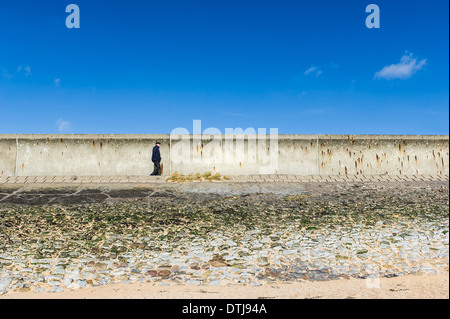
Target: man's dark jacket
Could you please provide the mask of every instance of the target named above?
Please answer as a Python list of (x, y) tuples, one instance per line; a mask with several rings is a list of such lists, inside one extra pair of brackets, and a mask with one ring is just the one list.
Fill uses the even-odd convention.
[(155, 162), (160, 162), (161, 160), (160, 151), (158, 146), (154, 146), (152, 154), (152, 161)]

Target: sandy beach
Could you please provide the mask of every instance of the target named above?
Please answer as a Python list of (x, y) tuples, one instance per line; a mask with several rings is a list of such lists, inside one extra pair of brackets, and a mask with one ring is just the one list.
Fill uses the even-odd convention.
[(392, 278), (379, 278), (379, 286), (375, 280), (368, 281), (364, 279), (344, 279), (319, 282), (303, 282), (266, 284), (259, 287), (243, 286), (202, 286), (180, 285), (161, 286), (156, 283), (136, 283), (132, 284), (120, 283), (96, 287), (89, 287), (82, 289), (69, 290), (59, 293), (12, 292), (2, 295), (0, 299), (304, 299), (308, 298), (321, 299), (449, 299), (449, 274), (447, 272), (433, 275), (408, 275)]

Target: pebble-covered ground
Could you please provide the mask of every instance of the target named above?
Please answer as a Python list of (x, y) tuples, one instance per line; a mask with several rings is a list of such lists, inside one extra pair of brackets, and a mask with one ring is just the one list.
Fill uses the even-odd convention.
[(449, 190), (447, 182), (379, 182), (375, 183), (305, 183), (280, 186), (274, 191), (266, 190), (261, 193), (261, 185), (254, 191), (245, 192), (241, 189), (255, 189), (253, 184), (241, 184), (234, 186), (241, 191), (232, 192), (233, 184), (227, 184), (227, 191), (205, 192), (205, 183), (175, 188), (165, 184), (148, 187), (142, 186), (124, 189), (102, 187), (78, 189), (48, 188), (19, 191), (15, 188), (0, 187), (0, 294), (12, 291), (61, 291), (120, 282), (153, 282), (158, 285), (184, 284), (193, 285), (243, 285), (258, 286), (275, 281), (320, 281), (354, 277), (359, 278), (390, 277), (408, 274), (430, 274), (448, 270), (449, 260)]

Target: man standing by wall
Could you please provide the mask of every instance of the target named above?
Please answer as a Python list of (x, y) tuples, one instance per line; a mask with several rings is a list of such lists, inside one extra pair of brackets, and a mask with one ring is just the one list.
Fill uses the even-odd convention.
[(157, 141), (155, 146), (153, 147), (152, 156), (152, 161), (154, 164), (154, 169), (151, 175), (161, 175), (160, 169), (160, 165), (161, 159), (160, 152), (159, 147), (160, 149), (160, 142)]

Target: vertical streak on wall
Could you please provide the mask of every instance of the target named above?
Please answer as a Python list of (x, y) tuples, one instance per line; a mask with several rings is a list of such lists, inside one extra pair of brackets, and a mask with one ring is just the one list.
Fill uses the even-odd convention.
[(319, 161), (320, 163), (319, 152), (319, 139), (320, 135), (318, 133), (316, 141), (316, 156), (317, 160), (316, 161), (319, 174), (320, 176), (321, 174), (321, 167)]
[(172, 173), (172, 163), (171, 159), (172, 145), (171, 140), (172, 142), (172, 134), (170, 134), (169, 137), (169, 150), (168, 154), (169, 166), (169, 174), (171, 177)]
[(16, 134), (16, 147), (15, 162), (14, 176), (17, 176), (17, 169), (18, 153), (18, 134)]

